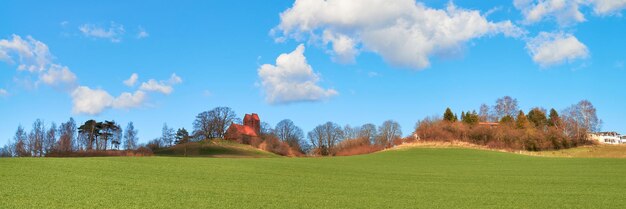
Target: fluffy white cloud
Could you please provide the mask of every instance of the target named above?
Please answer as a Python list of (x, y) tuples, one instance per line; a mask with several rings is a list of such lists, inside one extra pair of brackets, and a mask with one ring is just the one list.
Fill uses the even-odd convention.
[(521, 11), (527, 24), (530, 24), (542, 21), (548, 19), (552, 19), (561, 25), (570, 25), (574, 23), (585, 22), (585, 16), (581, 10), (585, 7), (589, 7), (593, 8), (595, 14), (600, 15), (608, 15), (619, 14), (620, 11), (626, 8), (626, 0), (514, 0), (514, 6)]
[(551, 33), (541, 32), (538, 36), (530, 40), (527, 44), (527, 48), (534, 61), (543, 67), (560, 64), (564, 62), (570, 62), (579, 59), (587, 58), (589, 54), (587, 47), (571, 34), (557, 33)]
[(97, 115), (109, 108), (126, 109), (138, 107), (146, 100), (146, 94), (141, 91), (137, 91), (133, 94), (126, 92), (122, 93), (120, 96), (116, 97), (111, 96), (107, 91), (100, 89), (92, 89), (86, 86), (78, 86), (71, 94), (73, 105), (73, 114), (80, 114)]
[(75, 74), (71, 71), (70, 71), (68, 67), (64, 66), (53, 64), (49, 69), (41, 74), (40, 75), (40, 80), (46, 84), (53, 86), (59, 85), (61, 84), (65, 84), (69, 85), (70, 89), (76, 82), (77, 78)]
[(136, 73), (132, 73), (134, 74), (131, 74), (130, 78), (122, 82), (125, 84), (125, 85), (131, 87), (135, 85), (138, 80), (138, 74)]
[(0, 96), (7, 96), (8, 95), (8, 91), (4, 89), (1, 89), (0, 87)]
[(82, 33), (83, 35), (87, 37), (98, 38), (108, 39), (112, 42), (119, 42), (122, 40), (122, 36), (125, 32), (124, 26), (113, 22), (111, 22), (111, 24), (108, 29), (98, 26), (94, 24), (84, 24), (79, 27), (79, 29)]
[(141, 90), (146, 91), (153, 91), (160, 92), (160, 93), (168, 95), (173, 92), (173, 86), (182, 82), (182, 79), (174, 73), (175, 74), (172, 74), (169, 80), (165, 81), (157, 81), (154, 79), (150, 79), (146, 82), (143, 82), (140, 87)]
[(74, 86), (77, 79), (75, 74), (66, 66), (54, 63), (52, 60), (52, 56), (46, 44), (28, 36), (24, 39), (17, 35), (13, 35), (11, 39), (4, 39), (0, 40), (0, 61), (18, 65), (17, 69), (40, 75), (37, 83), (42, 82), (49, 85), (54, 86), (64, 85), (70, 87)]
[(281, 54), (276, 60), (276, 65), (266, 64), (262, 65), (258, 70), (258, 75), (261, 81), (261, 85), (264, 91), (266, 97), (266, 101), (272, 104), (281, 104), (304, 101), (318, 101), (327, 99), (339, 93), (333, 89), (325, 89), (317, 85), (320, 80), (319, 75), (314, 72), (312, 68), (308, 63), (304, 55), (305, 47), (301, 43), (294, 51), (288, 54)]
[(18, 70), (26, 70), (32, 72), (36, 72), (45, 71), (52, 62), (52, 56), (48, 49), (47, 45), (29, 36), (24, 39), (17, 35), (12, 35), (12, 39), (4, 39), (0, 40), (0, 60), (13, 64), (18, 64)]
[(281, 23), (271, 31), (276, 35), (277, 32), (281, 33), (277, 39), (279, 41), (291, 38), (300, 41), (307, 39), (314, 41), (320, 40), (323, 44), (332, 45), (332, 54), (335, 60), (342, 62), (351, 62), (359, 51), (369, 51), (377, 53), (392, 65), (417, 69), (427, 68), (430, 64), (430, 56), (446, 54), (450, 51), (456, 51), (470, 40), (488, 35), (499, 34), (516, 37), (521, 35), (525, 32), (508, 21), (498, 22), (489, 21), (479, 11), (457, 8), (452, 2), (444, 9), (437, 9), (429, 8), (412, 0), (363, 0), (359, 1), (347, 0), (296, 0), (293, 6), (280, 14)]

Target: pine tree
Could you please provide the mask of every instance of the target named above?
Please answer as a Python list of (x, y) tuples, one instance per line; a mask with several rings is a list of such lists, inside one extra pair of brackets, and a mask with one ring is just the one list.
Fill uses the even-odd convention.
[(561, 124), (561, 119), (558, 113), (555, 109), (552, 108), (550, 111), (548, 122), (548, 125), (552, 127), (556, 127), (559, 128)]
[(450, 108), (447, 108), (445, 111), (445, 112), (443, 116), (444, 121), (451, 122), (455, 122), (457, 118), (453, 112), (452, 112)]

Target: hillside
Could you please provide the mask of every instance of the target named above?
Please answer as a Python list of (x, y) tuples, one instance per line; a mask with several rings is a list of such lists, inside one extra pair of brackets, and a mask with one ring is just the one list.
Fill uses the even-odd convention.
[(250, 208), (622, 208), (626, 203), (626, 199), (622, 198), (626, 182), (626, 160), (620, 159), (565, 158), (532, 157), (509, 153), (470, 149), (415, 148), (385, 151), (372, 154), (347, 157), (315, 158), (203, 158), (157, 157), (60, 158), (22, 158), (0, 159), (0, 206), (8, 208)]
[(180, 157), (185, 156), (185, 148), (188, 157), (206, 157), (229, 158), (256, 158), (281, 157), (273, 153), (258, 149), (251, 146), (225, 140), (212, 140), (209, 142), (193, 142), (181, 145), (178, 145), (163, 149), (157, 150), (153, 153), (158, 156), (163, 156)]

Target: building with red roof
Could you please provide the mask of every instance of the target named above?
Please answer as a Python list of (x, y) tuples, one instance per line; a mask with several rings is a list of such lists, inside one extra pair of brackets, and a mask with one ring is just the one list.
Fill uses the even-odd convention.
[(250, 114), (246, 114), (243, 121), (243, 124), (238, 124), (232, 123), (227, 130), (225, 135), (225, 139), (229, 140), (233, 140), (241, 142), (247, 141), (251, 138), (255, 137), (259, 137), (260, 131), (260, 117), (255, 113)]

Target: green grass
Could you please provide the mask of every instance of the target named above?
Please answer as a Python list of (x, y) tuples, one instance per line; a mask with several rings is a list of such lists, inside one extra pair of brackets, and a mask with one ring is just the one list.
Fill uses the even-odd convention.
[(280, 157), (280, 156), (270, 152), (265, 151), (246, 145), (227, 140), (215, 139), (209, 142), (196, 142), (180, 145), (157, 151), (154, 154), (158, 156), (167, 156), (172, 157), (176, 156), (180, 157), (185, 156), (185, 146), (187, 149), (187, 156), (196, 157), (207, 157), (230, 158), (265, 158)]
[(0, 159), (0, 208), (263, 208), (624, 208), (626, 204), (626, 160), (621, 159), (561, 158), (536, 157), (489, 151), (453, 148), (438, 149), (434, 148), (423, 149), (418, 148), (383, 152), (361, 156), (326, 158), (196, 158), (162, 157), (52, 158)]

